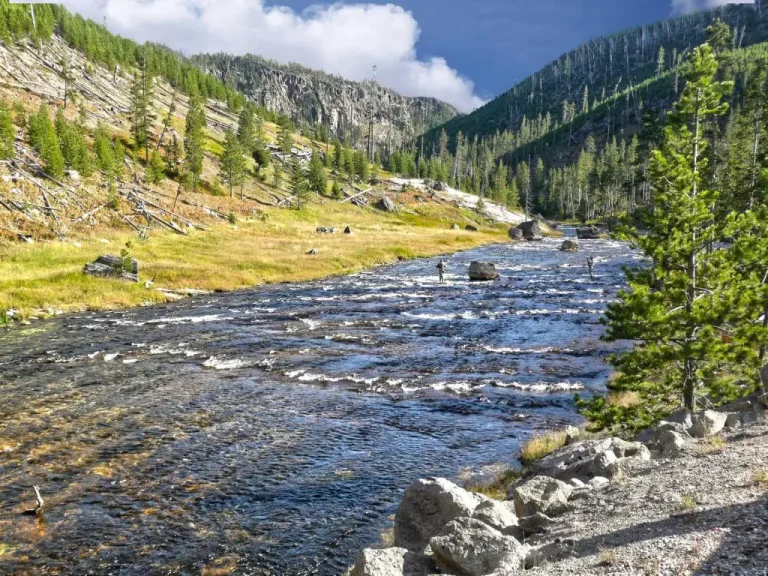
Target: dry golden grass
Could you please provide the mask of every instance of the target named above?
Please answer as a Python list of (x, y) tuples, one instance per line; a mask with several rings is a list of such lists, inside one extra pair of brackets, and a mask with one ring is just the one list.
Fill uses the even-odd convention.
[(513, 469), (509, 469), (486, 481), (474, 482), (467, 484), (465, 489), (471, 492), (479, 493), (497, 500), (505, 500), (507, 496), (507, 489), (509, 485), (520, 477), (520, 471)]
[[(89, 277), (82, 273), (83, 266), (105, 252), (118, 254), (128, 241), (132, 243), (131, 255), (140, 261), (140, 275), (144, 280), (156, 277), (155, 288), (229, 291), (271, 283), (312, 280), (332, 275), (349, 274), (367, 267), (389, 263), (401, 258), (425, 257), (472, 248), (479, 245), (507, 241), (503, 227), (481, 229), (479, 233), (450, 230), (450, 221), (462, 222), (472, 217), (470, 213), (435, 205), (419, 207), (420, 214), (386, 215), (348, 205), (325, 201), (314, 203), (305, 210), (266, 209), (267, 221), (239, 219), (237, 226), (216, 222), (205, 231), (195, 231), (186, 237), (157, 231), (143, 243), (128, 230), (109, 230), (93, 235), (76, 237), (67, 242), (49, 242), (32, 244), (0, 243), (0, 311), (15, 309), (21, 317), (44, 316), (47, 310), (76, 311), (86, 309), (102, 310), (161, 302), (168, 298), (157, 290), (145, 288), (143, 283), (135, 284)], [(316, 234), (316, 226), (334, 226), (340, 232), (332, 235)], [(347, 224), (354, 229), (353, 236), (340, 233)], [(320, 252), (314, 256), (306, 255), (314, 247)]]
[(762, 487), (768, 488), (768, 470), (762, 470), (756, 471), (752, 474), (752, 482), (756, 485)]
[(562, 431), (555, 431), (533, 437), (521, 448), (520, 459), (524, 465), (529, 465), (541, 459), (564, 446), (566, 441), (566, 434)]
[(700, 444), (699, 448), (699, 452), (705, 454), (714, 454), (721, 453), (725, 448), (726, 444), (724, 438), (720, 435), (715, 435), (707, 438)]
[(635, 392), (610, 392), (606, 397), (606, 402), (609, 406), (613, 406), (621, 408), (630, 408), (639, 404), (641, 400), (639, 394)]

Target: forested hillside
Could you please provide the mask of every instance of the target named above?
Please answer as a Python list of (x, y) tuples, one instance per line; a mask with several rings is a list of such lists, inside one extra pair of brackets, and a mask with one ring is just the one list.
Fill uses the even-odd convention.
[[(409, 154), (419, 158), (422, 147), (424, 161), (416, 161), (423, 173), (445, 178), (465, 190), (553, 216), (588, 219), (619, 214), (648, 200), (647, 165), (649, 153), (658, 141), (665, 115), (682, 90), (681, 67), (694, 47), (708, 40), (716, 46), (721, 64), (720, 74), (734, 82), (731, 113), (719, 122), (714, 150), (721, 150), (726, 132), (738, 113), (752, 72), (764, 65), (765, 48), (759, 43), (768, 37), (768, 14), (758, 5), (732, 5), (661, 22), (590, 42), (563, 56), (476, 112), (453, 120), (425, 135), (424, 142), (415, 141)], [(712, 23), (720, 23), (713, 32)]]

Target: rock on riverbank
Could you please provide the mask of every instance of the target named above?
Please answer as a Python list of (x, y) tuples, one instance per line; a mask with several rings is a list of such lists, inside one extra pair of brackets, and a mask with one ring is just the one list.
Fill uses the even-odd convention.
[(469, 492), (444, 479), (421, 480), (408, 488), (395, 518), (395, 548), (365, 550), (350, 574), (354, 576), (427, 576), (446, 574), (458, 576), (569, 575), (763, 575), (768, 573), (768, 432), (763, 402), (755, 395), (721, 409), (692, 415), (681, 413), (641, 435), (645, 443), (610, 438), (572, 443), (535, 464), (510, 489), (505, 503)]

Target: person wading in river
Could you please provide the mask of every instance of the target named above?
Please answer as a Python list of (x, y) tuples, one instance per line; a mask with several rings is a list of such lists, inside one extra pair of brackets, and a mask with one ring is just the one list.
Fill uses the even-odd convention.
[(593, 257), (589, 256), (587, 259), (587, 266), (589, 270), (590, 278), (593, 282), (595, 280), (593, 272), (594, 270), (594, 261)]
[(439, 283), (444, 283), (444, 275), (447, 268), (447, 264), (443, 261), (440, 261), (436, 267), (438, 271)]

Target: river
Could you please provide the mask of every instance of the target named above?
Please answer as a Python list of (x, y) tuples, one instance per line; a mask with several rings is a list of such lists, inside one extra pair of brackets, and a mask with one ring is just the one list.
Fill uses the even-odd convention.
[[(583, 241), (580, 254), (558, 252), (559, 239), (486, 247), (448, 257), (447, 283), (437, 284), (435, 259), (405, 262), (346, 277), (198, 297), (175, 303), (123, 311), (76, 314), (11, 330), (0, 336), (0, 573), (127, 574), (199, 574), (203, 565), (254, 575), (340, 575), (363, 547), (375, 543), (390, 523), (404, 488), (420, 477), (441, 475), (456, 479), (514, 464), (519, 445), (534, 431), (578, 421), (573, 404), (574, 391), (601, 391), (609, 373), (604, 359), (616, 346), (601, 342), (600, 314), (624, 282), (621, 266), (636, 263), (638, 255), (617, 241)], [(465, 270), (472, 260), (494, 261), (503, 277), (495, 283), (468, 283)], [(47, 504), (43, 520), (18, 514), (34, 503), (33, 485), (39, 485)], [(584, 264), (587, 254), (596, 257), (596, 278), (592, 282)]]

